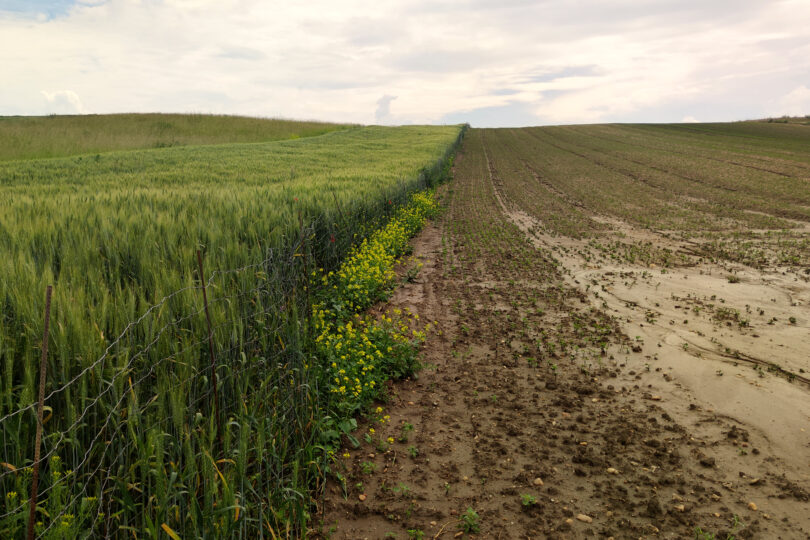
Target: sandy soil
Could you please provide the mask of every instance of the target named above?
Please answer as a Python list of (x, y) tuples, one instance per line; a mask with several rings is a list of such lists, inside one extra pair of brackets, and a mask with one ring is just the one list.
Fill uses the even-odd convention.
[[(347, 445), (319, 505), (317, 538), (449, 538), (467, 536), (486, 538), (695, 538), (696, 529), (724, 538), (810, 538), (810, 331), (810, 287), (796, 275), (699, 262), (662, 272), (660, 268), (607, 262), (585, 242), (542, 234), (542, 225), (504, 198), (494, 177), (475, 173), (475, 163), (462, 154), (444, 216), (414, 240), (414, 254), (425, 264), (415, 282), (398, 287), (385, 309), (411, 309), (442, 329), (423, 349), (424, 369), (413, 379), (392, 384), (382, 413), (371, 415), (359, 433), (375, 428), (372, 444)], [(693, 254), (695, 246), (665, 235), (612, 222), (613, 231), (628, 239), (651, 241)], [(478, 534), (464, 534), (459, 517), (470, 507), (478, 513)], [(491, 241), (477, 237), (494, 228)]]
[[(642, 375), (640, 380), (670, 402), (694, 401), (701, 406), (757, 430), (789, 468), (805, 481), (810, 481), (810, 298), (810, 284), (784, 272), (765, 272), (741, 265), (695, 262), (694, 266), (664, 269), (588, 262), (576, 254), (590, 251), (587, 242), (538, 233), (542, 225), (532, 217), (504, 202), (503, 194), (495, 190), (504, 215), (526, 233), (539, 248), (550, 249), (565, 266), (567, 284), (588, 294), (591, 304), (617, 316), (622, 322), (622, 330), (641, 346), (644, 356), (626, 355), (624, 361)], [(676, 250), (685, 248), (682, 244), (647, 230), (635, 229), (626, 224), (605, 218), (624, 238), (641, 242), (652, 242)]]

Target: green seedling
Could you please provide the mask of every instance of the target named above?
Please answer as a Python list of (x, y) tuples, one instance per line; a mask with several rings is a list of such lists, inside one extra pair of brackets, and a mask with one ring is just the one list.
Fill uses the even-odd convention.
[(465, 512), (460, 516), (459, 527), (464, 533), (479, 533), (480, 531), (479, 515), (472, 507), (468, 507)]

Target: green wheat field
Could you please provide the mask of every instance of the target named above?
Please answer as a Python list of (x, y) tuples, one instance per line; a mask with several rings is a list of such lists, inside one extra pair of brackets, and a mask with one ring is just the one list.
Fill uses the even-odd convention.
[[(0, 537), (20, 537), (26, 529), (32, 470), (45, 288), (53, 286), (36, 534), (50, 539), (101, 535), (208, 537), (279, 537), (303, 532), (309, 519), (311, 489), (317, 487), (336, 436), (349, 428), (346, 418), (337, 418), (313, 363), (317, 358), (310, 318), (315, 295), (320, 306), (333, 306), (310, 275), (335, 269), (361, 241), (409, 206), (412, 195), (444, 179), (462, 127), (369, 127), (193, 115), (116, 115), (100, 117), (0, 118), (0, 496)], [(215, 351), (210, 352), (196, 251), (202, 254)], [(210, 354), (215, 356), (217, 385), (214, 390)]]

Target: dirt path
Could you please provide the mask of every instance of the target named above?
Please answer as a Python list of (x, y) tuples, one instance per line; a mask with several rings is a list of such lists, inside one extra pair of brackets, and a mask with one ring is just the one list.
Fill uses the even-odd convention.
[[(755, 407), (741, 412), (733, 404), (765, 389), (786, 400), (801, 398), (808, 402), (806, 389), (775, 376), (761, 378), (752, 368), (723, 362), (723, 377), (713, 371), (708, 379), (729, 385), (724, 395), (716, 383), (701, 394), (699, 381), (708, 377), (669, 352), (683, 350), (682, 339), (697, 348), (700, 342), (681, 332), (683, 306), (693, 310), (696, 303), (672, 297), (651, 316), (641, 307), (652, 291), (665, 290), (676, 297), (677, 276), (626, 275), (626, 269), (590, 268), (563, 239), (542, 236), (529, 215), (518, 215), (496, 188), (480, 137), (473, 130), (457, 162), (455, 180), (444, 193), (447, 213), (414, 241), (414, 254), (425, 264), (415, 282), (400, 286), (385, 309), (409, 309), (438, 324), (441, 334), (432, 336), (423, 353), (424, 368), (417, 378), (391, 385), (389, 401), (360, 429), (371, 439), (338, 458), (320, 510), (321, 536), (335, 538), (450, 538), (461, 536), (464, 513), (472, 508), (481, 538), (692, 538), (697, 528), (721, 538), (810, 538), (810, 482), (802, 465), (810, 453), (799, 426), (784, 422), (785, 438), (777, 440), (754, 419)], [(707, 281), (704, 285), (714, 291), (719, 284)], [(785, 418), (801, 418), (792, 412), (785, 410)], [(790, 388), (797, 396), (782, 396)]]

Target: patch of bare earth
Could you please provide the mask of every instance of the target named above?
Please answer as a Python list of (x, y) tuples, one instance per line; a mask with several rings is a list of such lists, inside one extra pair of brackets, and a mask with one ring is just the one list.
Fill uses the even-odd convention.
[[(542, 223), (522, 212), (497, 189), (480, 138), (471, 133), (457, 162), (454, 181), (444, 193), (447, 212), (414, 240), (414, 254), (425, 264), (415, 281), (399, 286), (385, 309), (412, 309), (424, 319), (437, 321), (441, 334), (430, 337), (422, 355), (423, 369), (412, 379), (391, 384), (383, 413), (372, 415), (360, 433), (375, 428), (374, 443), (344, 448), (350, 457), (339, 457), (319, 508), (317, 537), (346, 538), (610, 538), (692, 538), (697, 528), (721, 538), (810, 538), (810, 401), (807, 387), (796, 377), (809, 368), (807, 288), (791, 276), (738, 269), (739, 282), (729, 283), (729, 269), (698, 264), (669, 269), (605, 260), (605, 252), (585, 241), (544, 234)], [(464, 534), (459, 517), (470, 507), (478, 514), (479, 533)], [(656, 241), (674, 251), (692, 246), (644, 231), (636, 241)], [(613, 223), (623, 242), (634, 242), (632, 227)]]

